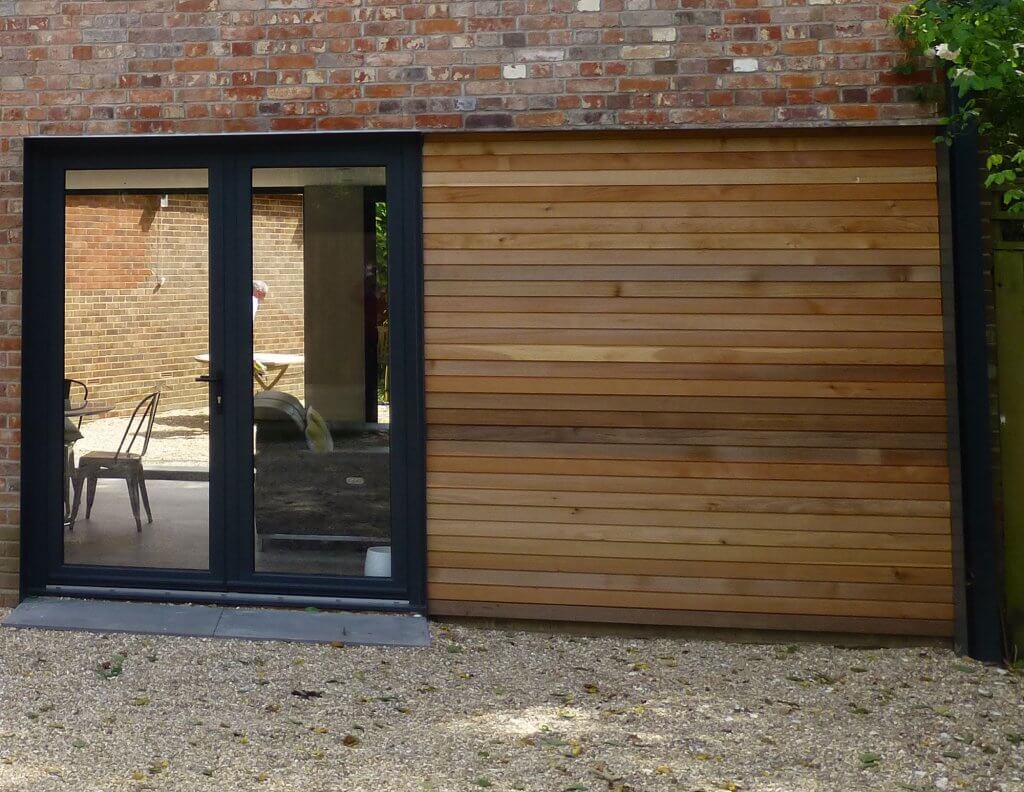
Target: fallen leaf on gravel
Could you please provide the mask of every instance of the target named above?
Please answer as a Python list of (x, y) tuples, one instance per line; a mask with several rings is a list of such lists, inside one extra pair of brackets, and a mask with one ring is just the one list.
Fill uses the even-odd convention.
[(872, 752), (864, 752), (859, 757), (860, 765), (865, 768), (877, 766), (881, 760), (881, 756)]
[(112, 659), (101, 663), (97, 668), (97, 673), (102, 677), (109, 680), (118, 676), (123, 672), (123, 665), (126, 657), (122, 655), (115, 655)]
[(342, 744), (348, 747), (354, 747), (358, 746), (362, 742), (359, 738), (354, 735), (350, 734), (346, 734), (341, 740)]
[(322, 691), (308, 690), (300, 690), (296, 689), (291, 691), (291, 695), (307, 700), (316, 698), (320, 698), (324, 695)]

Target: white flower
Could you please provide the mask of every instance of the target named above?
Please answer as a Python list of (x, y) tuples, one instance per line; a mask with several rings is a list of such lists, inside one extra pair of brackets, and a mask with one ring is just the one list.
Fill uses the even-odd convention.
[(950, 61), (956, 60), (960, 53), (960, 50), (951, 50), (947, 43), (941, 43), (934, 47), (934, 55), (939, 58)]

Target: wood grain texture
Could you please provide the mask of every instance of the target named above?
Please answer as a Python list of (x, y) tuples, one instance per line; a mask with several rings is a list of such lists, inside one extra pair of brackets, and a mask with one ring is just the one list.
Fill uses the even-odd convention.
[(429, 603), (434, 613), (534, 618), (945, 636), (952, 632), (952, 567), (935, 151), (929, 133), (856, 130), (843, 132), (624, 135), (493, 134), (431, 137), (424, 148), (424, 204)]

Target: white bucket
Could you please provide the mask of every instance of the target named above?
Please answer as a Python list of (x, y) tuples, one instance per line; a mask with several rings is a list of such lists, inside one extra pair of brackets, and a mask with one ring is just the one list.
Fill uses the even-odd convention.
[(375, 546), (367, 548), (364, 567), (364, 575), (368, 577), (391, 577), (391, 546)]

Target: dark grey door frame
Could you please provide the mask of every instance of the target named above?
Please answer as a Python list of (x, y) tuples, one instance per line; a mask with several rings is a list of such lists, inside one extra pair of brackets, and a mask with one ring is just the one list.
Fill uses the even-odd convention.
[[(56, 587), (93, 596), (133, 596), (148, 598), (266, 601), (267, 596), (345, 598), (371, 605), (375, 600), (419, 611), (425, 607), (425, 468), (421, 190), (421, 137), (413, 133), (329, 133), (264, 135), (35, 138), (25, 139), (25, 214), (22, 397), (22, 435), (21, 492), (21, 595), (43, 593)], [(181, 168), (206, 168), (209, 174), (211, 291), (210, 295), (211, 375), (220, 379), (225, 407), (218, 417), (211, 388), (211, 517), (210, 570), (149, 570), (63, 564), (61, 503), (62, 437), (54, 417), (62, 408), (64, 305), (64, 171), (72, 169)], [(251, 167), (386, 166), (390, 247), (391, 384), (395, 407), (392, 441), (392, 532), (395, 548), (392, 580), (253, 573), (251, 442), (251, 338), (248, 332), (251, 306)]]

